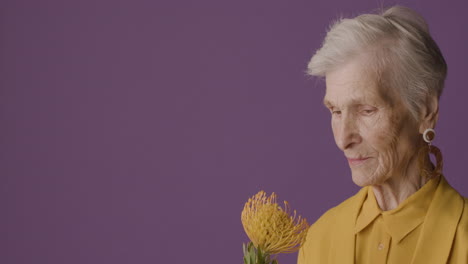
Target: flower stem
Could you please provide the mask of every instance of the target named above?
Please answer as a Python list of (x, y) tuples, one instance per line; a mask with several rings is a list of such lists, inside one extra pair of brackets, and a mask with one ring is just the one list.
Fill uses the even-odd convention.
[(257, 249), (251, 241), (247, 245), (243, 244), (243, 251), (244, 255), (243, 260), (244, 258), (244, 264), (278, 264), (277, 260), (275, 259), (271, 260), (269, 252), (265, 252), (261, 249), (260, 245)]

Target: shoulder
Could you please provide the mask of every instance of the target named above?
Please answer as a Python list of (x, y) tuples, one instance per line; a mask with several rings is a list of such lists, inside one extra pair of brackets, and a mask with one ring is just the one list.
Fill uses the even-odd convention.
[(341, 220), (352, 217), (352, 214), (350, 214), (362, 199), (363, 194), (367, 193), (367, 188), (362, 188), (358, 193), (325, 212), (317, 221), (312, 224), (308, 231), (305, 243), (303, 245), (300, 250), (298, 257), (298, 264), (319, 263), (326, 263), (331, 245), (334, 231)]
[(308, 237), (319, 237), (324, 233), (328, 235), (331, 228), (333, 228), (337, 225), (336, 221), (345, 217), (352, 217), (352, 214), (358, 206), (362, 203), (363, 197), (367, 192), (367, 187), (361, 189), (358, 193), (354, 195), (342, 202), (338, 205), (332, 208), (327, 211), (311, 226), (309, 230)]
[(442, 196), (447, 196), (452, 197), (444, 201), (443, 210), (440, 210), (439, 213), (447, 214), (451, 215), (456, 213), (459, 219), (455, 235), (455, 242), (464, 242), (468, 250), (468, 198), (463, 196), (455, 189), (445, 179), (445, 185), (443, 186), (446, 191), (442, 192)]
[[(459, 204), (458, 208), (462, 207), (461, 210), (461, 215), (458, 224), (456, 234), (456, 239), (463, 239), (466, 244), (468, 250), (468, 197), (463, 196), (455, 189), (448, 183), (446, 188), (452, 192), (452, 198), (444, 208), (445, 213), (451, 214), (457, 208), (451, 205), (454, 204)], [(444, 195), (448, 195), (447, 191)]]
[(462, 236), (467, 243), (467, 247), (468, 245), (468, 198), (464, 197), (463, 198), (464, 202), (464, 206), (462, 215), (460, 221), (458, 225), (457, 232), (457, 236), (460, 235)]
[(468, 198), (462, 197), (464, 201), (464, 206), (462, 215), (458, 224), (457, 229), (453, 243), (449, 263), (468, 263)]
[(468, 249), (468, 198), (463, 197), (464, 203), (463, 213), (462, 213), (459, 224), (458, 225), (455, 237), (455, 242), (462, 242)]
[(327, 211), (313, 224), (309, 230), (309, 233), (319, 233), (325, 229), (333, 227), (337, 219), (338, 219), (344, 215), (348, 214), (349, 211), (354, 207), (355, 207), (356, 203), (359, 199), (359, 195), (362, 191), (362, 188), (357, 194), (349, 198), (342, 202), (338, 205), (332, 208)]

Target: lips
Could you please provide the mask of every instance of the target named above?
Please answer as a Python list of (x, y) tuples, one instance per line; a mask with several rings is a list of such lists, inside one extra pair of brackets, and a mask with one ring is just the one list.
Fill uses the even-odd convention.
[(363, 158), (359, 157), (361, 158), (347, 158), (348, 162), (351, 166), (357, 166), (363, 164), (367, 159), (368, 161), (369, 157), (361, 157)]

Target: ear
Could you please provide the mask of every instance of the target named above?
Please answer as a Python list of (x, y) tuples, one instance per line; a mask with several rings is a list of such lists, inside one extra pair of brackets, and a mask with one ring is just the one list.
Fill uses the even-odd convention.
[(431, 96), (433, 95), (429, 96), (428, 96), (426, 105), (422, 110), (420, 117), (420, 121), (419, 134), (423, 134), (426, 129), (431, 128), (435, 128), (435, 126), (438, 120), (439, 110), (439, 102), (437, 96)]

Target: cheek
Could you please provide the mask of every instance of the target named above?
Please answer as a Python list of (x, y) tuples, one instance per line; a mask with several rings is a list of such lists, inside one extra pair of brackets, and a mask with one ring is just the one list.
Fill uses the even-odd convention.
[(369, 144), (378, 155), (379, 166), (380, 166), (382, 170), (387, 171), (396, 166), (398, 163), (401, 157), (399, 149), (399, 143), (401, 143), (401, 123), (396, 122), (399, 120), (392, 120), (389, 118), (383, 118), (371, 129), (367, 130), (367, 138)]
[(384, 155), (388, 155), (396, 150), (396, 144), (398, 141), (398, 134), (395, 126), (392, 126), (392, 122), (385, 118), (380, 117), (370, 120), (366, 120), (362, 122), (361, 126), (361, 130), (362, 136), (370, 147), (380, 154)]
[(380, 149), (382, 151), (387, 152), (395, 150), (397, 139), (398, 138), (395, 132), (388, 129), (383, 129), (374, 134), (373, 140), (374, 140), (376, 148)]

